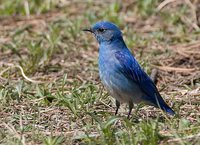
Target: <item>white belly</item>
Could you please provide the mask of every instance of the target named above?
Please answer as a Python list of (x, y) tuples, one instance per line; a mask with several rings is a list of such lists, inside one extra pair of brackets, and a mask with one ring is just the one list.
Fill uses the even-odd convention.
[(114, 74), (116, 75), (105, 75), (111, 77), (107, 77), (101, 76), (101, 78), (102, 82), (106, 89), (110, 94), (113, 97), (121, 103), (128, 103), (130, 102), (135, 103), (137, 104), (141, 102), (142, 92), (141, 92), (139, 87), (135, 84), (129, 81), (124, 77), (126, 76), (122, 76), (118, 74)]

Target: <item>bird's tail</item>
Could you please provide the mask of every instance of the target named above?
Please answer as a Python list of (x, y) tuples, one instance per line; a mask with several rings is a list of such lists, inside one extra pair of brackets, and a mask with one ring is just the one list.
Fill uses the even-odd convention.
[(168, 106), (160, 95), (160, 94), (156, 95), (155, 96), (155, 100), (151, 101), (149, 104), (161, 109), (170, 115), (173, 115), (171, 116), (175, 115), (175, 112)]
[(166, 103), (162, 105), (161, 104), (160, 108), (169, 114), (173, 116), (174, 114), (175, 116), (175, 113)]
[(158, 99), (156, 96), (156, 103), (157, 107), (168, 113), (168, 114), (173, 116), (174, 114), (175, 116), (175, 112), (168, 106), (160, 95), (159, 95)]

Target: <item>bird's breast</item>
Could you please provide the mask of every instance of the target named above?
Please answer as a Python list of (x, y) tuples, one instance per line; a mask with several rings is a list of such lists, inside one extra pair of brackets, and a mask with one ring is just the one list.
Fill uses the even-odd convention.
[(112, 73), (114, 73), (114, 71), (118, 71), (116, 69), (115, 63), (117, 62), (114, 61), (115, 57), (113, 52), (107, 52), (109, 51), (101, 52), (100, 50), (98, 63), (99, 67), (99, 72), (101, 80), (103, 80), (105, 76), (109, 76)]
[(110, 52), (103, 51), (105, 52), (99, 52), (99, 72), (100, 78), (102, 82), (105, 87), (110, 93), (113, 97), (115, 97), (118, 101), (123, 102), (128, 102), (132, 101), (138, 103), (136, 102), (140, 102), (140, 98), (142, 94), (141, 90), (140, 89), (137, 84), (136, 84), (131, 80), (126, 77), (121, 69), (120, 65), (118, 61), (115, 57), (115, 52), (110, 51)]

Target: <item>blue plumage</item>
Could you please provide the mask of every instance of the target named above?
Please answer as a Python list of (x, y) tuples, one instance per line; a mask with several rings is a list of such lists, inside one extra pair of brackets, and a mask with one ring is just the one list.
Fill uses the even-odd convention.
[(166, 104), (161, 96), (152, 80), (149, 77), (143, 70), (138, 63), (127, 47), (122, 37), (122, 34), (118, 27), (112, 23), (103, 21), (96, 23), (93, 27), (89, 29), (85, 29), (84, 31), (88, 31), (94, 34), (96, 38), (100, 45), (99, 48), (99, 72), (101, 80), (105, 87), (108, 91), (116, 100), (116, 105), (117, 107), (115, 115), (117, 113), (121, 103), (129, 103), (129, 109), (128, 118), (130, 115), (133, 107), (133, 103), (137, 104), (142, 102), (146, 104), (154, 106), (163, 110), (171, 115), (175, 114), (173, 110)]

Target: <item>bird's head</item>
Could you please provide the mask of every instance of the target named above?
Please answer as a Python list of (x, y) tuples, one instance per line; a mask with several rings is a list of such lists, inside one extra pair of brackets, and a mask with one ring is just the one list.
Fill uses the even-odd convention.
[(92, 33), (94, 34), (96, 38), (99, 43), (108, 42), (110, 42), (114, 40), (122, 37), (122, 34), (119, 28), (114, 24), (110, 22), (103, 21), (99, 21), (101, 22), (98, 22), (91, 27), (92, 28), (87, 29), (83, 29), (83, 31), (87, 31)]

